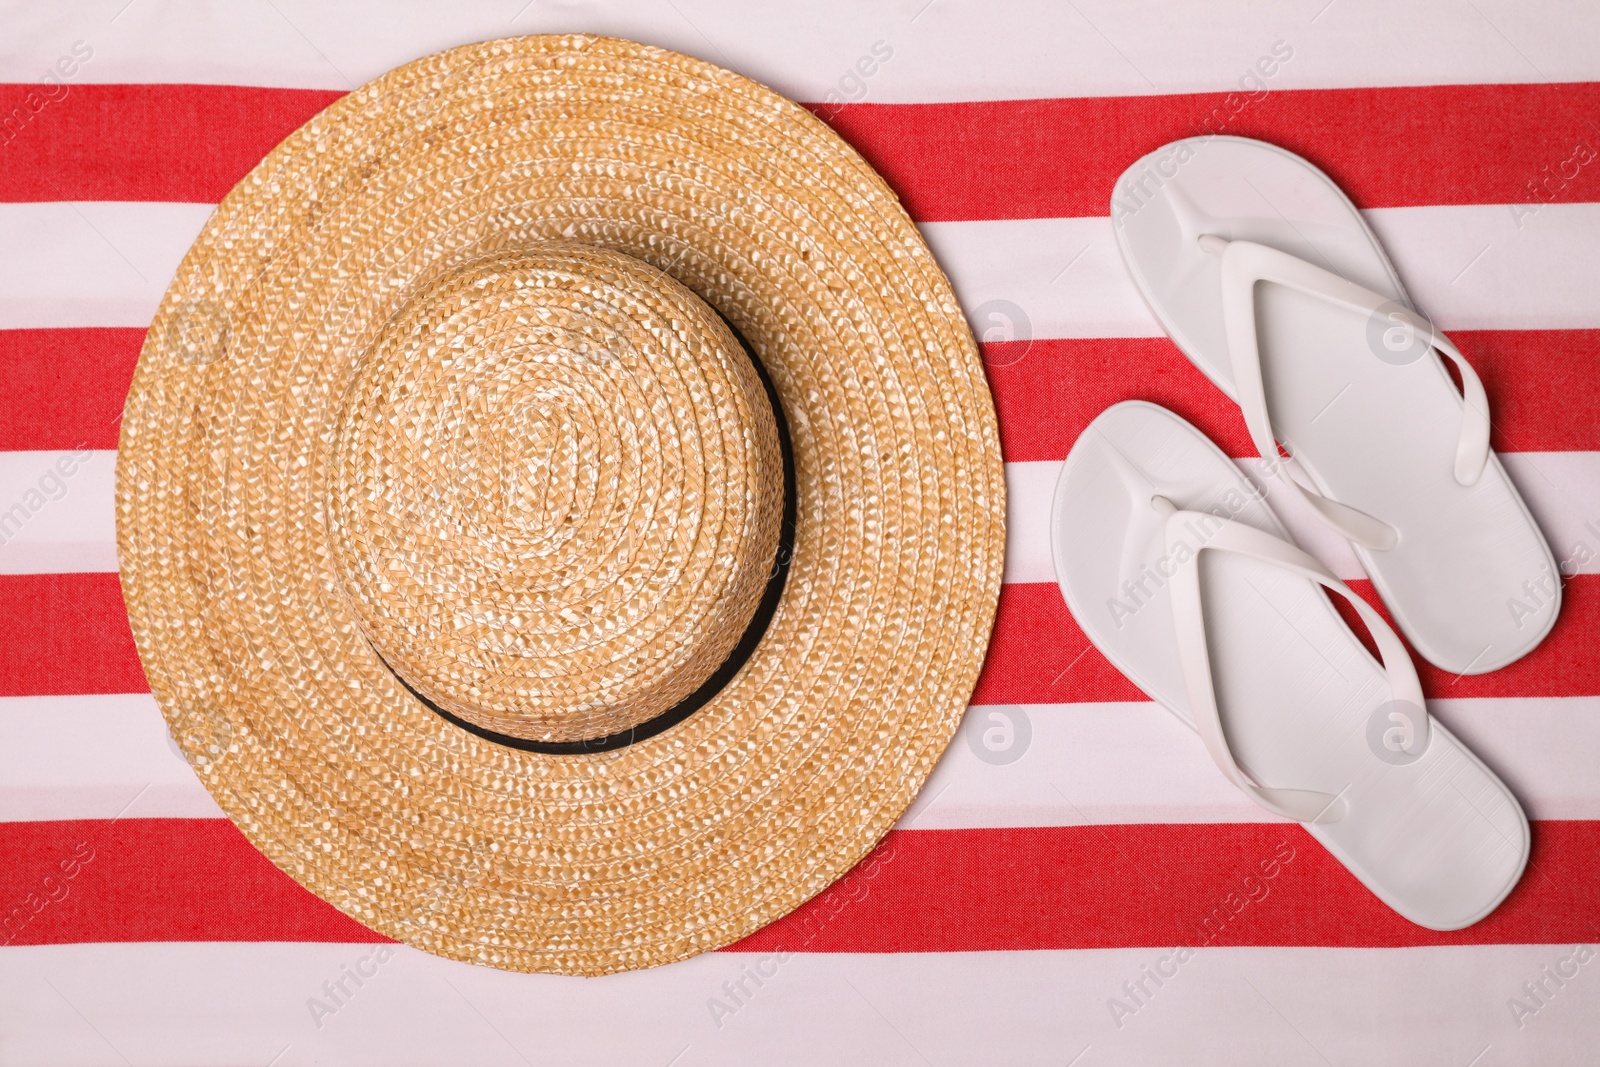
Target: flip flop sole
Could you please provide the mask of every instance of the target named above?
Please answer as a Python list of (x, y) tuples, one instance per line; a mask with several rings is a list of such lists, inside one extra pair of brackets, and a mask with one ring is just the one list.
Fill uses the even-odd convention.
[(1052, 507), (1051, 546), (1060, 588), (1069, 608), (1090, 641), (1144, 691), (1193, 728), (1167, 589), (1179, 567), (1198, 567), (1215, 692), (1229, 748), (1249, 775), (1265, 787), (1311, 790), (1345, 798), (1348, 813), (1334, 823), (1306, 824), (1308, 830), (1384, 902), (1411, 921), (1440, 931), (1468, 926), (1490, 912), (1516, 884), (1528, 855), (1528, 824), (1522, 809), (1499, 779), (1436, 721), (1427, 748), (1413, 756), (1397, 745), (1423, 711), (1393, 706), (1387, 676), (1315, 582), (1270, 564), (1230, 553), (1201, 552), (1218, 525), (1195, 520), (1188, 552), (1167, 542), (1164, 519), (1149, 501), (1159, 495), (1180, 509), (1238, 521), (1286, 540), (1285, 531), (1252, 483), (1203, 435), (1171, 412), (1146, 402), (1125, 402), (1106, 409), (1082, 434), (1063, 465)]
[[(1559, 610), (1559, 577), (1550, 547), (1494, 455), (1474, 485), (1459, 485), (1452, 473), (1462, 414), (1460, 394), (1426, 339), (1381, 313), (1365, 315), (1276, 284), (1256, 286), (1258, 343), (1272, 427), (1319, 493), (1385, 521), (1399, 532), (1399, 544), (1387, 552), (1352, 546), (1403, 631), (1423, 658), (1456, 673), (1485, 673), (1522, 657), (1546, 636)], [(1291, 153), (1257, 141), (1220, 136), (1175, 142), (1136, 162), (1119, 181), (1112, 209), (1118, 246), (1138, 288), (1162, 326), (1194, 364), (1236, 400), (1223, 315), (1218, 260), (1197, 243), (1201, 233), (1267, 245), (1336, 273), (1393, 301), (1392, 310), (1411, 307), (1401, 281), (1357, 209), (1321, 171)]]

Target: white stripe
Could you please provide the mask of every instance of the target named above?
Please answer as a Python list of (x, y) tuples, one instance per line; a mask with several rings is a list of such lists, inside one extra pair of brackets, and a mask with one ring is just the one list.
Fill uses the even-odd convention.
[[(745, 1065), (752, 1063), (930, 1064), (946, 1063), (1235, 1065), (1241, 1063), (1489, 1066), (1578, 1063), (1594, 1043), (1600, 1010), (1600, 959), (1579, 964), (1570, 945), (1498, 945), (1384, 949), (1209, 947), (1178, 958), (1170, 947), (1103, 950), (902, 954), (709, 954), (665, 967), (596, 979), (514, 974), (440, 959), (416, 950), (365, 945), (137, 943), (10, 948), (0, 979), (0, 1019), (13, 1060), (48, 1067), (128, 1062), (392, 1065), (397, 1063)], [(1518, 1023), (1507, 1004), (1548, 967), (1570, 974)], [(1268, 894), (1239, 913), (1240, 926), (1279, 904)], [(1114, 999), (1133, 1007), (1118, 1019), (1107, 1003)], [(358, 967), (368, 975), (359, 987), (346, 976)], [(338, 1007), (313, 1019), (314, 1002)], [(1174, 901), (1201, 911), (1217, 902)], [(347, 997), (323, 988), (343, 979)]]
[[(108, 572), (117, 570), (114, 501), (114, 452), (92, 451), (85, 453), (45, 452), (0, 452), (0, 573)], [(1511, 453), (1501, 457), (1542, 527), (1565, 573), (1600, 573), (1600, 453), (1592, 452)], [(1008, 463), (1006, 582), (1055, 582), (1049, 542), (1049, 513), (1060, 461)], [(1346, 541), (1329, 531), (1296, 495), (1283, 492), (1273, 479), (1261, 477), (1259, 459), (1242, 459), (1238, 464), (1262, 489), (1295, 540), (1346, 579), (1364, 576)], [(64, 468), (75, 472), (62, 478)]]
[[(1260, 822), (1272, 819), (1221, 778), (1196, 738), (1163, 709), (1149, 702), (972, 707), (943, 759), (899, 825), (907, 830), (1145, 822)], [(151, 695), (0, 698), (0, 821), (221, 816), (220, 811), (180, 756)], [(1441, 700), (1430, 702), (1431, 711), (1503, 776), (1535, 819), (1600, 819), (1600, 784), (1592, 770), (1600, 756), (1600, 697)]]
[(0, 329), (54, 327), (147, 327), (179, 263), (213, 210), (213, 205), (110, 202), (0, 204)]
[[(1564, 575), (1600, 573), (1600, 451), (1507, 453), (1499, 456), (1544, 534)], [(1004, 579), (1009, 582), (1056, 582), (1049, 540), (1050, 510), (1062, 460), (1007, 463), (1007, 547)], [(1296, 543), (1347, 580), (1365, 576), (1348, 543), (1319, 520), (1300, 496), (1284, 491), (1275, 478), (1263, 476), (1259, 458), (1236, 460), (1244, 473), (1260, 488)]]
[[(733, 0), (675, 0), (671, 4), (600, 2), (554, 4), (509, 0), (407, 8), (404, 17), (375, 18), (369, 9), (294, 0), (252, 5), (228, 2), (28, 4), (15, 0), (4, 14), (8, 39), (0, 49), (0, 80), (36, 81), (80, 40), (94, 52), (71, 76), (77, 82), (161, 81), (350, 88), (411, 59), (451, 45), (524, 33), (585, 31), (625, 36), (696, 55), (736, 69), (800, 100), (855, 99), (883, 102), (1232, 90), (1273, 51), (1293, 53), (1260, 84), (1268, 89), (1370, 85), (1591, 80), (1600, 75), (1600, 23), (1592, 9), (1577, 4), (1532, 18), (1515, 3), (1414, 0), (1406, 4), (1224, 0), (1197, 6), (1176, 1), (1132, 6), (1101, 0), (1056, 5), (1045, 0), (1004, 0), (974, 5), (908, 0), (872, 5), (835, 0), (805, 6), (736, 4)], [(893, 56), (853, 81), (848, 75), (879, 40)]]
[[(1600, 288), (1588, 283), (1600, 273), (1600, 202), (1548, 205), (1518, 225), (1520, 205), (1480, 205), (1383, 209), (1367, 212), (1420, 307), (1445, 329), (1600, 328)], [(180, 260), (213, 209), (208, 205), (126, 202), (0, 204), (0, 328), (147, 325)], [(927, 223), (921, 228), (954, 283), (980, 337), (1003, 338), (1006, 325), (986, 303), (1003, 299), (1023, 310), (1026, 337), (1158, 336), (1159, 330), (1119, 261), (1108, 217)]]
[[(1363, 213), (1386, 247), (1417, 306), (1444, 329), (1594, 328), (1600, 325), (1600, 289), (1589, 282), (1600, 273), (1600, 203), (1548, 204), (1532, 217), (1518, 215), (1525, 205), (1469, 205), (1379, 209)], [(1158, 336), (1161, 332), (1120, 262), (1109, 217), (927, 223), (920, 228), (952, 279), (980, 339), (1004, 340), (1015, 326), (994, 313), (989, 301), (1006, 301), (1020, 308), (1032, 338)]]
[(221, 812), (171, 740), (154, 698), (148, 694), (97, 695), (0, 698), (0, 821), (75, 819), (222, 817)]
[(80, 452), (0, 452), (0, 574), (31, 573), (104, 572), (117, 570), (114, 503), (115, 452), (87, 450)]

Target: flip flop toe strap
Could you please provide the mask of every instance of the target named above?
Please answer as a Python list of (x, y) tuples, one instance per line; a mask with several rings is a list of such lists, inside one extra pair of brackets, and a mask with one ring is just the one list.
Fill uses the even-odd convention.
[[(1330, 823), (1342, 818), (1347, 809), (1343, 796), (1316, 791), (1267, 787), (1254, 780), (1235, 760), (1222, 725), (1213, 682), (1199, 578), (1199, 553), (1206, 551), (1224, 551), (1246, 556), (1304, 576), (1343, 597), (1353, 606), (1377, 644), (1394, 700), (1425, 709), (1426, 705), (1412, 660), (1399, 638), (1378, 613), (1317, 560), (1291, 544), (1248, 525), (1201, 512), (1174, 510), (1165, 519), (1168, 556), (1188, 560), (1173, 575), (1169, 586), (1180, 660), (1195, 724), (1213, 760), (1224, 774), (1262, 807), (1277, 814), (1305, 823)], [(1429, 739), (1429, 718), (1424, 710), (1404, 750), (1416, 756), (1426, 749)], [(1194, 548), (1188, 532), (1193, 522), (1217, 529), (1203, 545)]]
[[(1488, 461), (1490, 422), (1483, 384), (1459, 350), (1425, 318), (1381, 295), (1302, 259), (1254, 242), (1204, 235), (1199, 238), (1200, 247), (1221, 259), (1221, 284), (1224, 322), (1235, 389), (1252, 440), (1262, 458), (1277, 458), (1279, 454), (1267, 408), (1257, 336), (1254, 288), (1257, 282), (1266, 281), (1284, 285), (1369, 316), (1383, 313), (1391, 328), (1406, 328), (1427, 339), (1431, 347), (1458, 367), (1463, 385), (1463, 410), (1452, 473), (1459, 484), (1474, 485)], [(1271, 468), (1332, 527), (1356, 543), (1376, 550), (1391, 550), (1398, 542), (1398, 531), (1382, 520), (1324, 496), (1305, 485), (1276, 463)]]

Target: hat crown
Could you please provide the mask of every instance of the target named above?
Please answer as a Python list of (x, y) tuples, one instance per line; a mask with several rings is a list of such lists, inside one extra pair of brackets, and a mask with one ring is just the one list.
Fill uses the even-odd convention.
[(692, 292), (637, 258), (592, 246), (552, 243), (471, 258), (416, 287), (357, 363), (341, 405), (330, 465), (329, 534), (348, 602), (369, 642), (399, 678), (439, 710), (488, 732), (551, 744), (596, 739), (627, 731), (678, 706), (722, 665), (746, 631), (771, 574), (783, 504), (782, 458), (771, 403), (749, 357), (724, 322)]

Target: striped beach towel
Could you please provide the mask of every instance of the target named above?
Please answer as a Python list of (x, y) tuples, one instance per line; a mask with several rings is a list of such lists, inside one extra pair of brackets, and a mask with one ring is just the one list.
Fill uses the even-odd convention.
[[(77, 0), (55, 4), (0, 3), (0, 1064), (777, 1064), (1582, 1064), (1600, 1062), (1600, 236), (1600, 8), (1497, 0), (1222, 0), (1212, 3), (1009, 0), (753, 5), (697, 0), (328, 5), (284, 0)], [(1010, 501), (1005, 583), (988, 661), (962, 729), (916, 803), (868, 861), (802, 909), (730, 948), (660, 969), (590, 980), (504, 973), (447, 961), (384, 940), (306, 892), (257, 853), (225, 819), (170, 741), (135, 654), (116, 579), (113, 473), (121, 407), (147, 326), (176, 265), (218, 201), (281, 138), (347, 90), (404, 61), (466, 41), (558, 29), (618, 34), (690, 53), (747, 74), (808, 105), (886, 175), (951, 277), (982, 345), (999, 414)], [(1221, 778), (1197, 739), (1089, 648), (1056, 590), (1047, 541), (1049, 501), (1060, 464), (1083, 426), (1110, 402), (1137, 397), (1172, 407), (1251, 470), (1258, 464), (1238, 413), (1161, 334), (1117, 259), (1110, 215), (1137, 207), (1139, 188), (1112, 188), (1125, 166), (1167, 140), (1204, 133), (1262, 137), (1327, 170), (1365, 213), (1421, 308), (1462, 347), (1490, 391), (1496, 447), (1562, 563), (1563, 614), (1543, 646), (1506, 670), (1467, 678), (1422, 667), (1431, 710), (1508, 782), (1534, 822), (1525, 878), (1493, 916), (1454, 934), (1422, 930), (1390, 912), (1294, 824), (1272, 819)], [(1299, 541), (1368, 596), (1354, 555), (1278, 493), (1272, 497)], [(1524, 609), (1552, 592), (1529, 584)]]

